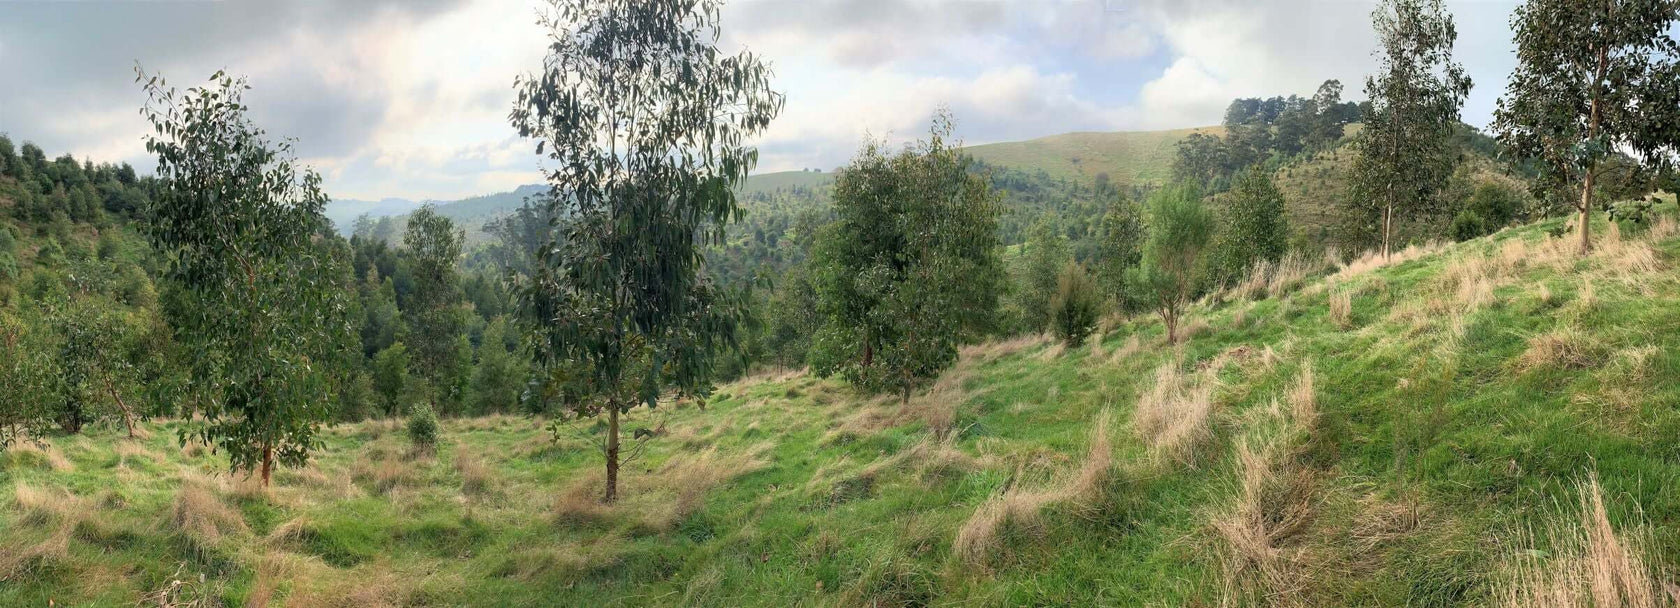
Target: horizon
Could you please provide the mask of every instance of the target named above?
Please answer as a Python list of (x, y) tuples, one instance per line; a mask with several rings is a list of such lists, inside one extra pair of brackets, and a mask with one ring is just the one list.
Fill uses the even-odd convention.
[[(296, 138), (300, 159), (321, 173), (334, 200), (452, 200), (502, 192), (543, 180), (532, 142), (517, 137), (507, 123), (514, 76), (538, 68), (546, 39), (535, 21), (537, 3), (520, 0), (429, 0), (417, 2), (243, 4), (239, 3), (0, 3), (0, 78), (15, 85), (0, 100), (0, 132), (79, 159), (132, 164), (147, 173), (153, 164), (141, 145), (140, 90), (132, 81), (134, 64), (188, 86), (219, 68), (250, 78), (253, 117), (276, 137)], [(725, 4), (723, 47), (752, 50), (773, 64), (775, 86), (788, 94), (787, 111), (753, 142), (762, 155), (755, 174), (841, 167), (868, 136), (897, 143), (922, 135), (936, 106), (952, 107), (964, 144), (975, 146), (1082, 132), (1160, 131), (1217, 125), (1231, 98), (1310, 95), (1323, 80), (1341, 79), (1347, 100), (1363, 100), (1363, 77), (1371, 69), (1370, 1), (1291, 0), (1288, 7), (1210, 0), (1186, 7), (1163, 0), (1059, 0), (1048, 2), (928, 0), (743, 0)], [(1465, 123), (1484, 129), (1513, 60), (1506, 21), (1514, 2), (1447, 2), (1461, 29), (1456, 53), (1476, 82), (1462, 114)]]

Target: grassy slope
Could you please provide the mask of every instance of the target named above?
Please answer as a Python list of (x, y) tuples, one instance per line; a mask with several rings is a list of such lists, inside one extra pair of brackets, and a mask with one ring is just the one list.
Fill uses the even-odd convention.
[(971, 146), (965, 150), (983, 162), (1030, 171), (1041, 168), (1053, 177), (1091, 181), (1100, 173), (1106, 173), (1116, 185), (1159, 184), (1169, 180), (1177, 142), (1192, 133), (1201, 132), (1223, 136), (1223, 127), (1199, 127), (1200, 128), (1142, 132), (1090, 132), (1068, 133), (1019, 142), (1009, 142)]
[[(630, 427), (664, 424), (665, 434), (628, 470), (624, 503), (608, 510), (584, 498), (598, 489), (597, 424), (567, 424), (554, 444), (538, 422), (509, 417), (448, 421), (438, 456), (409, 457), (397, 426), (377, 422), (333, 427), (318, 459), (304, 471), (283, 470), (267, 495), (215, 476), (224, 459), (174, 445), (174, 423), (153, 424), (151, 438), (130, 442), (111, 429), (0, 457), (0, 605), (126, 605), (181, 580), (180, 594), (206, 593), (235, 603), (262, 595), (280, 604), (665, 605), (1214, 605), (1233, 588), (1223, 583), (1231, 550), (1211, 524), (1233, 512), (1241, 492), (1234, 446), (1246, 441), (1279, 446), (1263, 407), (1292, 386), (1308, 360), (1316, 371), (1317, 423), (1282, 452), (1310, 518), (1274, 542), (1296, 599), (1314, 605), (1450, 605), (1485, 601), (1522, 533), (1562, 519), (1576, 480), (1598, 471), (1617, 527), (1651, 531), (1650, 559), (1672, 570), (1680, 561), (1680, 321), (1680, 238), (1656, 242), (1658, 270), (1621, 274), (1615, 268), (1647, 251), (1639, 241), (1578, 260), (1564, 242), (1544, 240), (1555, 219), (1270, 299), (1197, 308), (1187, 345), (1164, 347), (1159, 324), (1145, 319), (1113, 328), (1096, 353), (1026, 340), (971, 348), (934, 389), (903, 406), (795, 372), (728, 385), (704, 412), (692, 406), (635, 414)], [(1156, 460), (1131, 426), (1134, 406), (1169, 360), (1188, 371), (1211, 365), (1218, 377), (1210, 429), (1187, 462)], [(1116, 412), (1112, 468), (1071, 498), (1003, 527), (977, 561), (962, 559), (952, 547), (959, 531), (987, 501), (1009, 489), (1054, 487), (1087, 462), (1093, 422), (1106, 407)], [(1573, 354), (1524, 364), (1526, 352), (1549, 336), (1562, 336)], [(1352, 294), (1347, 328), (1333, 320), (1327, 302), (1338, 293)], [(950, 443), (931, 438), (932, 427), (958, 429)], [(41, 500), (62, 487), (77, 498)]]

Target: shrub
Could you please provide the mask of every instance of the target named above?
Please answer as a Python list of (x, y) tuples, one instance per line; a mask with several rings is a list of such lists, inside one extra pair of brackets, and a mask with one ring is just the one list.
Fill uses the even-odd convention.
[(1057, 290), (1052, 300), (1050, 315), (1052, 332), (1069, 347), (1078, 347), (1092, 333), (1100, 316), (1102, 300), (1094, 281), (1083, 266), (1075, 262), (1070, 262), (1064, 266), (1057, 279)]
[(438, 420), (432, 406), (427, 402), (419, 402), (412, 406), (410, 411), (407, 429), (409, 437), (416, 450), (431, 451), (436, 447), (438, 432)]

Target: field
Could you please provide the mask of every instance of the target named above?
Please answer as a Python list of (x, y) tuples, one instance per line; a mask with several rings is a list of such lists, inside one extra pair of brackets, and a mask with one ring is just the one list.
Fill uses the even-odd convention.
[(1223, 137), (1224, 127), (1199, 127), (1186, 129), (1140, 132), (1083, 132), (1062, 134), (1024, 141), (969, 146), (965, 151), (983, 162), (1027, 171), (1042, 170), (1054, 178), (1074, 180), (1089, 183), (1099, 174), (1106, 173), (1115, 185), (1159, 185), (1171, 180), (1171, 166), (1176, 154), (1176, 142), (1193, 133), (1206, 133)]
[(511, 417), (447, 420), (436, 453), (414, 452), (398, 420), (335, 425), (309, 468), (280, 470), (270, 490), (224, 474), (225, 459), (199, 446), (177, 444), (178, 421), (146, 422), (136, 440), (108, 427), (0, 456), (0, 605), (334, 605), (873, 606), (1164, 605), (1535, 605), (1526, 593), (1580, 591), (1610, 575), (1612, 590), (1643, 588), (1658, 602), (1680, 555), (1680, 238), (1671, 214), (1651, 228), (1597, 226), (1601, 247), (1583, 259), (1557, 219), (1457, 245), (1410, 248), (1388, 263), (1367, 257), (1339, 264), (1299, 261), (1193, 310), (1185, 345), (1167, 346), (1154, 319), (1111, 319), (1095, 343), (1071, 349), (1034, 337), (967, 347), (956, 367), (907, 402), (868, 396), (800, 371), (766, 373), (726, 386), (709, 402), (636, 412), (628, 425), (656, 435), (627, 471), (623, 501), (610, 507), (594, 501), (602, 482), (594, 421), (561, 423)]

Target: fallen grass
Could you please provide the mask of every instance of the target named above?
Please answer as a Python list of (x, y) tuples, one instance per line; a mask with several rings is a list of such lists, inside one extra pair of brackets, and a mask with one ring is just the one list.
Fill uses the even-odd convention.
[(1499, 606), (1507, 608), (1591, 608), (1595, 607), (1658, 608), (1680, 604), (1674, 586), (1663, 584), (1664, 577), (1647, 561), (1647, 540), (1640, 533), (1620, 531), (1610, 522), (1602, 489), (1595, 474), (1579, 484), (1579, 511), (1576, 521), (1554, 525), (1547, 535), (1553, 549), (1549, 552), (1531, 549), (1517, 556), (1508, 581), (1497, 595)]

